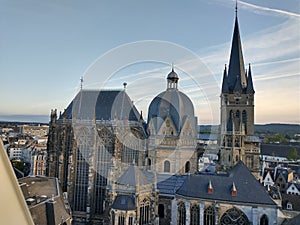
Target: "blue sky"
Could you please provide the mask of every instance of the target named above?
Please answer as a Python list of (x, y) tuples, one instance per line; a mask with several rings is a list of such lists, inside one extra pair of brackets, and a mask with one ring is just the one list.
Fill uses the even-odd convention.
[[(28, 0), (24, 1), (0, 0), (0, 27), (1, 31), (0, 48), (1, 103), (0, 115), (18, 115), (22, 114), (49, 115), (51, 109), (56, 108), (60, 111), (66, 107), (80, 89), (80, 76), (84, 77), (83, 88), (122, 88), (123, 81), (128, 83), (127, 91), (139, 110), (147, 114), (147, 108), (153, 98), (166, 88), (165, 79), (173, 62), (180, 78), (179, 88), (193, 100), (198, 120), (201, 124), (219, 124), (219, 99), (221, 79), (224, 64), (228, 64), (234, 21), (234, 11), (235, 1), (227, 0), (155, 1), (84, 1)], [(247, 0), (239, 2), (238, 14), (245, 64), (251, 63), (256, 94), (255, 99), (255, 123), (300, 123), (300, 0), (283, 1), (279, 0)]]

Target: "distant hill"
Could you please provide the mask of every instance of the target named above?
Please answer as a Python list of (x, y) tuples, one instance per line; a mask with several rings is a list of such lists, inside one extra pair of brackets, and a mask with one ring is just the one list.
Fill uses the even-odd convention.
[[(275, 123), (273, 124), (263, 124), (265, 125), (256, 124), (254, 128), (255, 132), (255, 134), (259, 136), (264, 134), (267, 135), (279, 134), (284, 135), (282, 136), (288, 135), (292, 137), (296, 134), (300, 134), (300, 125), (298, 124), (280, 124)], [(199, 125), (200, 133), (218, 133), (218, 130), (219, 126), (217, 125)]]
[(258, 135), (264, 134), (269, 135), (276, 134), (280, 134), (284, 136), (287, 135), (291, 137), (292, 137), (296, 134), (300, 134), (300, 125), (298, 124), (279, 124), (274, 123), (274, 124), (256, 125), (255, 126), (255, 133)]

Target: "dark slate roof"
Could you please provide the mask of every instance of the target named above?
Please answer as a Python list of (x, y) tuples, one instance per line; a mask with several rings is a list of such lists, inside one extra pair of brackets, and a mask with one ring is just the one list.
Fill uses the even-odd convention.
[[(133, 104), (131, 100), (125, 91), (115, 90), (81, 90), (76, 96), (66, 109), (65, 113), (66, 119), (72, 119), (73, 116), (76, 116), (76, 119), (83, 119), (92, 120), (96, 115), (96, 120), (111, 120), (115, 118), (119, 120), (139, 121), (140, 115), (136, 108)], [(62, 119), (63, 115), (59, 118)]]
[(134, 210), (136, 209), (135, 202), (135, 197), (131, 195), (124, 195), (121, 194), (117, 195), (113, 202), (111, 207), (112, 209), (123, 210)]
[(287, 209), (287, 204), (289, 201), (292, 205), (293, 211), (296, 210), (296, 211), (300, 211), (300, 196), (298, 195), (284, 194), (283, 192), (282, 197), (282, 207), (283, 209)]
[(157, 187), (161, 195), (172, 195), (174, 196), (176, 191), (181, 187), (183, 183), (187, 176), (185, 175), (180, 176), (178, 175), (160, 174), (158, 174), (157, 177)]
[(150, 104), (148, 111), (148, 121), (152, 120), (153, 123), (157, 132), (160, 128), (167, 116), (170, 116), (172, 119), (177, 132), (180, 132), (184, 124), (184, 118), (189, 117), (195, 130), (197, 123), (196, 118), (194, 115), (194, 108), (193, 104), (188, 96), (176, 89), (169, 89), (159, 94), (159, 95), (154, 98)]
[[(231, 51), (229, 64), (228, 77), (228, 86), (230, 91), (232, 91), (236, 85), (236, 82), (240, 81), (240, 84), (245, 83), (246, 85), (246, 80), (244, 64), (242, 49), (241, 40), (239, 31), (238, 20), (236, 16), (234, 30), (232, 41)], [(242, 86), (236, 86), (239, 88)], [(238, 77), (239, 79), (236, 78)]]
[[(251, 173), (241, 160), (240, 162), (235, 165), (229, 173), (225, 175), (223, 174), (208, 175), (204, 174), (192, 175), (187, 176), (182, 186), (177, 190), (176, 194), (182, 196), (210, 200), (227, 201), (239, 203), (249, 203), (276, 206), (276, 204), (270, 197), (266, 191)], [(232, 197), (231, 191), (234, 183), (237, 191), (237, 195)], [(208, 186), (211, 181), (213, 189), (212, 193), (208, 195)]]
[(268, 144), (262, 143), (261, 146), (261, 155), (275, 156), (280, 157), (287, 157), (287, 156), (289, 152), (292, 148), (296, 148), (299, 156), (300, 154), (300, 147), (298, 146), (291, 145), (279, 144)]
[(296, 216), (287, 222), (286, 225), (299, 225), (300, 223), (300, 214)]
[(143, 172), (143, 171), (139, 169), (139, 167), (132, 165), (130, 165), (126, 171), (123, 174), (116, 182), (118, 184), (124, 185), (128, 185), (134, 187), (138, 185), (145, 185), (151, 183)]
[(292, 171), (290, 168), (285, 168), (277, 167), (275, 170), (275, 180), (277, 180), (277, 179), (280, 174), (284, 177), (285, 181), (289, 182), (288, 181), (288, 175), (293, 172)]

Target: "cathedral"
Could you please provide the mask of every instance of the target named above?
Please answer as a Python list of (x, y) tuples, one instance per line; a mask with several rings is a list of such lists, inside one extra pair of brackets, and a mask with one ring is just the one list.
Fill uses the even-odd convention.
[(197, 142), (198, 122), (194, 112), (194, 105), (188, 96), (179, 90), (178, 85), (180, 78), (173, 68), (166, 78), (166, 90), (157, 95), (149, 104), (147, 123), (124, 90), (89, 90), (81, 89), (65, 110), (58, 115), (56, 110), (51, 110), (51, 119), (49, 128), (47, 172), (48, 176), (59, 178), (62, 190), (68, 197), (72, 210), (74, 224), (144, 225), (228, 225), (232, 224), (247, 225), (262, 225), (277, 224), (278, 207), (257, 180), (259, 173), (260, 142), (254, 135), (254, 88), (252, 78), (251, 65), (245, 71), (238, 20), (236, 15), (228, 70), (225, 65), (221, 94), (221, 115), (218, 171), (213, 173), (209, 172), (199, 172), (198, 167)]

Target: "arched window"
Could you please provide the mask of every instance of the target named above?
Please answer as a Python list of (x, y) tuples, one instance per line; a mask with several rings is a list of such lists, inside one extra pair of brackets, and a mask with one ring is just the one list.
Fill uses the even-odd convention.
[(159, 204), (158, 208), (158, 212), (159, 218), (164, 218), (164, 205), (163, 204)]
[(189, 173), (190, 171), (190, 163), (188, 160), (185, 165), (185, 173)]
[(236, 118), (239, 119), (240, 117), (240, 111), (238, 109), (236, 112)]
[(260, 225), (268, 225), (268, 219), (267, 215), (264, 214), (260, 219)]
[(164, 172), (170, 172), (170, 163), (167, 159), (164, 163)]
[(244, 110), (243, 109), (242, 116), (242, 123), (244, 124), (245, 130), (245, 134), (247, 134), (247, 112)]
[(148, 163), (147, 168), (149, 170), (151, 170), (151, 160), (152, 159), (148, 158), (148, 162), (147, 165)]
[(246, 215), (240, 210), (236, 208), (232, 208), (228, 210), (222, 215), (222, 216), (220, 220), (220, 225), (229, 225), (233, 224), (246, 225), (250, 225), (250, 223)]
[(111, 213), (111, 224), (114, 225), (115, 225), (115, 213), (113, 210)]
[(125, 215), (124, 214), (120, 214), (118, 218), (118, 225), (125, 225)]
[(246, 166), (249, 168), (253, 168), (254, 164), (253, 166), (253, 160), (251, 156), (247, 156), (246, 159)]
[(228, 118), (229, 116), (227, 123), (227, 131), (232, 131), (233, 127), (232, 126), (232, 121), (233, 123), (232, 118), (232, 113), (233, 115), (232, 109), (229, 113)]
[(190, 225), (199, 225), (200, 212), (199, 207), (198, 205), (193, 205), (191, 209), (191, 216)]
[(211, 206), (209, 206), (209, 207), (205, 209), (204, 214), (204, 225), (214, 225), (215, 223), (215, 211), (213, 207)]
[(128, 225), (133, 225), (133, 216), (131, 214), (128, 219)]
[(179, 202), (178, 209), (178, 225), (186, 225), (186, 208), (184, 203), (182, 201), (180, 204)]
[(145, 225), (149, 223), (150, 219), (150, 204), (149, 200), (145, 199), (141, 202), (140, 207), (140, 215), (139, 224), (141, 225)]

